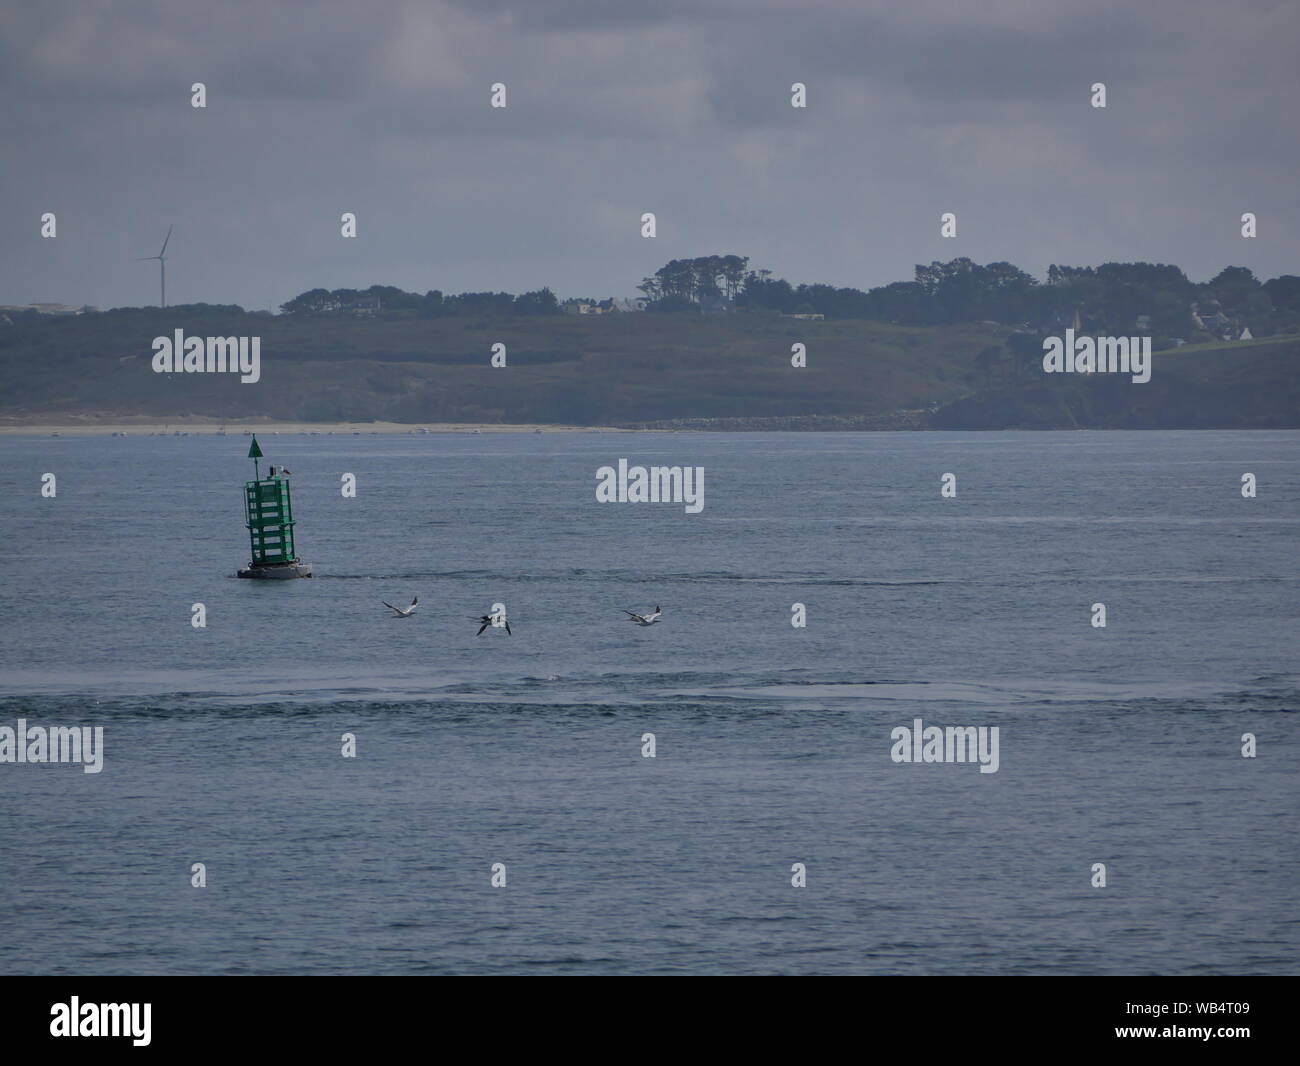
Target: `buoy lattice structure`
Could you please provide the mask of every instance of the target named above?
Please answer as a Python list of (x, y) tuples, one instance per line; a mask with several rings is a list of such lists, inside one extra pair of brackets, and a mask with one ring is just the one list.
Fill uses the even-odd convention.
[(249, 566), (238, 571), (238, 577), (260, 579), (289, 579), (312, 576), (311, 566), (298, 558), (295, 549), (290, 481), (287, 474), (272, 467), (270, 476), (262, 479), (257, 461), (263, 454), (254, 436), (248, 454), (255, 462), (255, 479), (245, 483), (245, 508), (246, 526), (249, 531), (251, 561)]

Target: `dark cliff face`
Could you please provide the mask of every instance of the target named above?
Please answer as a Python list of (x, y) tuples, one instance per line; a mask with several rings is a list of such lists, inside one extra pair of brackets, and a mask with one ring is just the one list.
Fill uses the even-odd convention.
[(969, 395), (944, 406), (931, 420), (932, 428), (960, 430), (999, 429), (1147, 429), (1300, 428), (1300, 342), (1292, 340), (1254, 348), (1240, 347), (1193, 353), (1156, 353), (1150, 381), (1137, 384), (1124, 374), (1041, 374), (1023, 381)]

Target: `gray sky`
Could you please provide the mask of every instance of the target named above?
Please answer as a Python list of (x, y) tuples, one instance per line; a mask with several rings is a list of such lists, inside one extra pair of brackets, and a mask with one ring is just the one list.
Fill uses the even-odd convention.
[[(629, 3), (588, 0), (273, 3), (254, 0), (67, 3), (8, 3), (0, 25), (0, 304), (42, 300), (104, 307), (157, 303), (157, 264), (131, 260), (156, 253), (169, 223), (168, 301), (276, 305), (306, 289), (393, 284), (409, 290), (525, 290), (550, 285), (560, 295), (633, 295), (640, 279), (673, 257), (736, 252), (788, 279), (867, 287), (910, 278), (915, 263), (964, 255), (981, 262), (1005, 258), (1041, 277), (1050, 262), (1086, 265), (1115, 259), (1174, 262), (1202, 281), (1227, 264), (1249, 266), (1262, 278), (1299, 271), (1297, 177), (1300, 173), (1300, 4), (1278, 0), (980, 0), (709, 0)], [(939, 238), (939, 215), (957, 213), (958, 238)], [(338, 235), (342, 211), (358, 215), (358, 239)], [(1240, 238), (1242, 212), (1258, 214), (1259, 237)], [(57, 239), (39, 237), (42, 212), (58, 215)], [(807, 83), (808, 108), (790, 107), (792, 82)], [(1107, 83), (1108, 108), (1090, 107), (1090, 85)], [(490, 108), (489, 87), (507, 84), (508, 108)], [(190, 107), (192, 82), (207, 84), (208, 108)], [(640, 237), (642, 212), (657, 213), (658, 237)]]

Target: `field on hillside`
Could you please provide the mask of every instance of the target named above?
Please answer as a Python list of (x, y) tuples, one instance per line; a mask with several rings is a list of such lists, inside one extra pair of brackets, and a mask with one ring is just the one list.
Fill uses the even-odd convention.
[[(583, 316), (405, 318), (297, 317), (185, 308), (128, 310), (0, 326), (0, 421), (53, 423), (60, 418), (271, 419), (290, 422), (509, 423), (616, 425), (686, 419), (765, 419), (804, 416), (881, 416), (924, 408), (943, 408), (929, 423), (939, 428), (1202, 427), (1300, 426), (1300, 337), (1197, 346), (1155, 353), (1152, 381), (1134, 386), (1125, 375), (1041, 375), (1031, 367), (1009, 378), (1007, 358), (993, 374), (976, 369), (976, 354), (992, 345), (1004, 352), (1007, 329), (986, 324), (917, 328), (860, 320), (805, 321), (771, 315), (634, 314)], [(189, 336), (260, 337), (261, 380), (245, 385), (235, 374), (155, 373), (152, 340), (178, 330)], [(806, 346), (807, 367), (791, 366), (792, 345)], [(506, 346), (506, 367), (489, 364), (495, 344)]]
[[(292, 420), (493, 421), (592, 424), (685, 417), (882, 413), (954, 399), (976, 387), (975, 353), (998, 340), (992, 327), (907, 328), (860, 321), (811, 322), (768, 316), (705, 316), (694, 314), (418, 319), (294, 318), (234, 314), (194, 315), (154, 311), (121, 312), (7, 327), (0, 334), (0, 415), (49, 417), (54, 414), (260, 416)], [(261, 337), (261, 381), (242, 385), (235, 375), (157, 374), (151, 369), (152, 339), (180, 328), (188, 335)], [(807, 367), (791, 367), (791, 347), (798, 342), (807, 346)], [(492, 346), (505, 344), (507, 367), (491, 367)]]

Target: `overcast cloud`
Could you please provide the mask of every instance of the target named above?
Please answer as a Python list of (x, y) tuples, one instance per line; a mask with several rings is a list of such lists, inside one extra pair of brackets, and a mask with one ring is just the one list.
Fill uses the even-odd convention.
[[(640, 279), (673, 257), (736, 252), (788, 279), (868, 287), (911, 277), (913, 264), (964, 255), (983, 262), (1005, 258), (1042, 277), (1049, 262), (1172, 261), (1202, 281), (1227, 264), (1250, 266), (1261, 278), (1296, 272), (1300, 7), (1295, 2), (943, 0), (873, 3), (831, 0), (598, 3), (591, 1), (276, 4), (261, 2), (56, 3), (7, 4), (0, 22), (0, 304), (39, 300), (106, 307), (157, 302), (157, 266), (132, 259), (155, 254), (169, 224), (168, 301), (275, 306), (307, 288), (391, 284), (418, 291), (555, 289), (559, 295), (633, 295)], [(957, 213), (958, 239), (939, 238), (939, 215)], [(358, 215), (358, 239), (339, 236), (339, 215)], [(1260, 236), (1242, 240), (1239, 217), (1256, 212)], [(640, 215), (657, 213), (658, 238), (640, 238)], [(489, 107), (489, 86), (507, 84), (508, 108)], [(57, 213), (58, 238), (40, 238), (39, 217)], [(790, 85), (807, 83), (808, 108), (790, 107)], [(208, 108), (190, 107), (192, 82), (207, 84)], [(1090, 107), (1090, 85), (1107, 84), (1108, 108)]]

